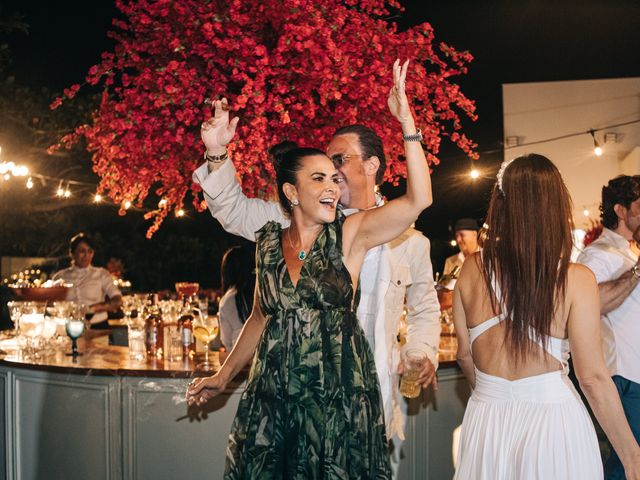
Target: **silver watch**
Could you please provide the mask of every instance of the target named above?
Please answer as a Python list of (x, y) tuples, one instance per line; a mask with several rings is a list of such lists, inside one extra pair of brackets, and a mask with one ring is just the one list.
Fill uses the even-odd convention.
[(637, 264), (631, 268), (631, 271), (635, 278), (640, 279), (640, 266)]

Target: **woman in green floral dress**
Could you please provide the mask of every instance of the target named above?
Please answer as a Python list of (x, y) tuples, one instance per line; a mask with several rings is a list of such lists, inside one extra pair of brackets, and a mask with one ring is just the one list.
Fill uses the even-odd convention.
[[(404, 90), (408, 62), (401, 66), (397, 60), (393, 67), (394, 85), (389, 96), (389, 108), (402, 125), (407, 163), (407, 193), (379, 208), (356, 213), (346, 218), (336, 209), (341, 187), (339, 175), (332, 161), (320, 150), (301, 148), (286, 153), (276, 167), (278, 190), (282, 208), (290, 214), (291, 226), (284, 230), (275, 222), (268, 223), (257, 234), (256, 262), (258, 270), (254, 309), (229, 357), (216, 375), (193, 381), (187, 393), (189, 404), (202, 404), (220, 392), (253, 356), (253, 364), (230, 434), (225, 473), (227, 479), (281, 478), (307, 480), (318, 479), (386, 479), (391, 477), (380, 394), (372, 353), (357, 320), (354, 307), (358, 302), (358, 278), (363, 259), (368, 249), (391, 240), (404, 231), (431, 202), (431, 188), (427, 165)], [(353, 156), (346, 161), (360, 162), (363, 171), (376, 175), (378, 157), (364, 159)], [(227, 122), (232, 136), (237, 119), (230, 123), (217, 103), (215, 121)]]

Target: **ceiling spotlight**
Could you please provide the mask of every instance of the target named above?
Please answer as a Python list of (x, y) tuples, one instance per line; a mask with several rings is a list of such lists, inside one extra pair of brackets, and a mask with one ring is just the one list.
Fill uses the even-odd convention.
[(591, 129), (589, 132), (593, 139), (594, 145), (594, 153), (597, 157), (602, 156), (603, 152), (603, 150), (600, 145), (595, 136), (595, 130)]
[(583, 211), (583, 215), (586, 217), (589, 217), (590, 213), (588, 209), (584, 209)]

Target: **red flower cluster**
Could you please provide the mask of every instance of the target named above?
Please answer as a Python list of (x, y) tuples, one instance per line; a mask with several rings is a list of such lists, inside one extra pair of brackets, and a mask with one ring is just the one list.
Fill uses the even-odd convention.
[[(461, 131), (461, 113), (475, 120), (475, 106), (450, 79), (466, 72), (471, 55), (444, 44), (434, 45), (434, 33), (428, 22), (399, 33), (395, 24), (384, 19), (401, 6), (393, 0), (266, 0), (262, 1), (140, 0), (133, 2), (117, 1), (127, 20), (113, 22), (118, 31), (110, 34), (117, 42), (114, 52), (103, 53), (101, 63), (89, 69), (87, 83), (105, 85), (101, 105), (91, 121), (60, 141), (65, 146), (84, 136), (93, 155), (94, 171), (101, 177), (99, 192), (109, 194), (114, 201), (141, 204), (151, 191), (167, 200), (163, 207), (146, 214), (155, 221), (146, 235), (155, 232), (171, 209), (181, 209), (187, 190), (197, 191), (190, 174), (201, 161), (200, 123), (212, 114), (209, 99), (228, 97), (234, 112), (241, 120), (232, 154), (246, 192), (252, 196), (270, 190), (274, 173), (265, 153), (269, 146), (286, 138), (303, 144), (324, 147), (337, 127), (358, 122), (372, 127), (384, 141), (389, 159), (386, 179), (393, 182), (407, 170), (398, 157), (403, 153), (399, 131), (387, 108), (386, 100), (391, 83), (390, 68), (396, 57), (412, 59), (406, 87), (413, 99), (417, 122), (423, 132), (429, 160), (436, 163), (442, 137), (447, 136), (473, 159), (475, 145)], [(202, 211), (203, 205), (194, 194), (194, 207)], [(78, 91), (74, 86), (65, 95), (70, 98)]]

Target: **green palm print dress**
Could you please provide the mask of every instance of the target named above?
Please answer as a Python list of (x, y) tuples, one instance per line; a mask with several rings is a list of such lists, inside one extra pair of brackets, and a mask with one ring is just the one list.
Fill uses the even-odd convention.
[(298, 284), (294, 286), (288, 274), (281, 247), (281, 225), (275, 222), (267, 223), (257, 234), (257, 276), (261, 305), (267, 320), (232, 427), (226, 455), (225, 479), (387, 479), (391, 477), (381, 400), (373, 356), (353, 310), (359, 298), (354, 298), (351, 277), (342, 260), (341, 229), (344, 216), (339, 212), (336, 221), (324, 226), (302, 267)]

